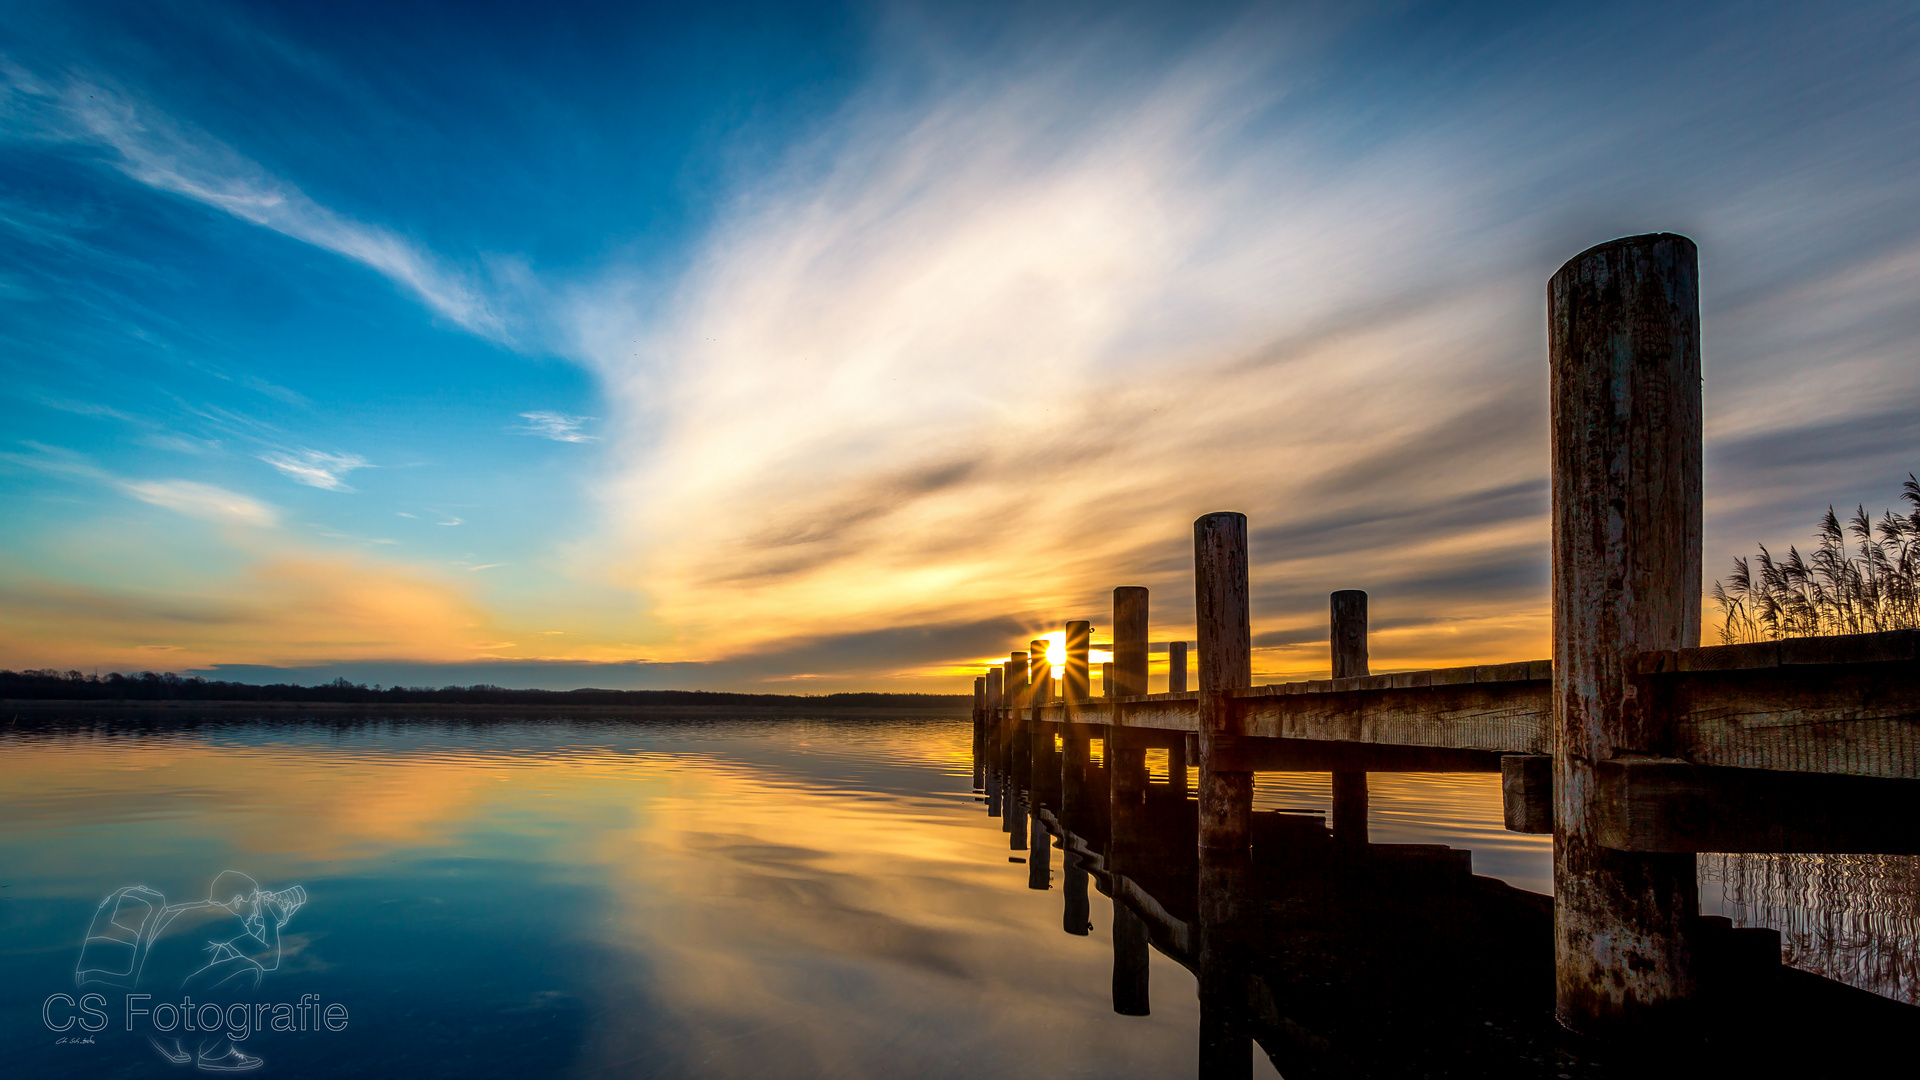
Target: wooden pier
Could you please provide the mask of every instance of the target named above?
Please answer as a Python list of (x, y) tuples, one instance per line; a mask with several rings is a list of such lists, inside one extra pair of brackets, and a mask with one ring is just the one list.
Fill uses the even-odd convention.
[[(1147, 943), (1196, 970), (1202, 1007), (1201, 1074), (1245, 1076), (1262, 1012), (1248, 965), (1252, 911), (1261, 905), (1252, 853), (1264, 843), (1251, 806), (1256, 771), (1326, 771), (1334, 777), (1331, 841), (1379, 875), (1390, 862), (1443, 856), (1367, 853), (1368, 772), (1498, 772), (1508, 829), (1554, 834), (1555, 901), (1536, 921), (1551, 932), (1554, 1013), (1565, 1028), (1600, 1045), (1656, 1044), (1695, 1024), (1733, 962), (1777, 966), (1778, 943), (1697, 915), (1696, 852), (1920, 853), (1920, 635), (1913, 631), (1700, 648), (1702, 434), (1696, 252), (1687, 238), (1658, 233), (1617, 240), (1576, 256), (1549, 283), (1549, 360), (1552, 372), (1553, 659), (1423, 671), (1369, 673), (1365, 594), (1345, 589), (1330, 598), (1331, 679), (1253, 686), (1246, 517), (1210, 513), (1194, 523), (1198, 686), (1187, 689), (1186, 642), (1169, 643), (1169, 690), (1148, 694), (1148, 590), (1116, 588), (1111, 624), (1113, 657), (1097, 699), (1089, 691), (1090, 621), (1065, 621), (1065, 659), (1056, 690), (1039, 640), (976, 680), (976, 782), (1016, 848), (1030, 848), (1030, 884), (1046, 888), (1048, 838), (1061, 842), (1070, 895), (1068, 931), (1085, 921), (1085, 874), (1096, 874), (1130, 920), (1114, 927), (1116, 1009), (1144, 1010)], [(1179, 842), (1146, 824), (1170, 796), (1192, 809)], [(1144, 754), (1168, 751), (1167, 791), (1149, 792)], [(1191, 881), (1191, 911), (1176, 917), (1166, 894)], [(1091, 767), (1088, 748), (1098, 738), (1104, 764)], [(1174, 858), (1168, 842), (1192, 845)]]

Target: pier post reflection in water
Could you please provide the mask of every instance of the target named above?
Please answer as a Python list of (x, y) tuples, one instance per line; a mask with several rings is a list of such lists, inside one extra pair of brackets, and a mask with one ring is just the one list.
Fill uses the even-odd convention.
[(984, 791), (985, 758), (984, 749), (988, 721), (985, 712), (985, 677), (978, 677), (974, 680), (972, 718), (972, 746), (973, 750), (972, 787), (974, 791)]
[[(1116, 707), (1115, 723), (1108, 728), (1109, 838), (1106, 863), (1113, 886), (1113, 1009), (1121, 1015), (1149, 1016), (1149, 938), (1146, 923), (1128, 907), (1117, 884), (1123, 875), (1134, 872), (1146, 842), (1145, 803), (1148, 778), (1145, 757), (1147, 732), (1125, 728)], [(1114, 661), (1109, 665), (1111, 697), (1135, 697), (1147, 693), (1149, 630), (1149, 596), (1146, 587), (1122, 587), (1114, 589), (1113, 646)]]
[(1044, 824), (1037, 805), (1030, 818), (1029, 866), (1028, 887), (1034, 890), (1048, 890), (1051, 886), (1051, 838)]
[(1090, 929), (1089, 874), (1079, 854), (1068, 843), (1063, 850), (1064, 875), (1063, 886), (1064, 901), (1063, 905), (1062, 928), (1068, 934), (1085, 937)]

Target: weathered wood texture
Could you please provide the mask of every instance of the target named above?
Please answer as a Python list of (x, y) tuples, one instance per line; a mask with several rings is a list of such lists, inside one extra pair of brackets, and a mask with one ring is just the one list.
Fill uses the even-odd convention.
[(1920, 659), (1913, 630), (1888, 633), (1803, 639), (1648, 653), (1636, 658), (1637, 682), (1652, 704), (1675, 718), (1670, 755), (1704, 765), (1920, 780)]
[(1246, 517), (1232, 512), (1208, 514), (1195, 521), (1195, 589), (1199, 652), (1198, 734), (1201, 762), (1198, 807), (1199, 903), (1200, 942), (1197, 977), (1200, 1006), (1199, 1075), (1224, 1079), (1251, 1076), (1252, 1038), (1246, 1015), (1245, 901), (1250, 871), (1252, 772), (1221, 769), (1241, 730), (1232, 693), (1251, 686), (1251, 638)]
[(1252, 785), (1250, 772), (1216, 768), (1226, 757), (1215, 755), (1243, 732), (1241, 710), (1235, 708), (1234, 693), (1251, 686), (1251, 634), (1246, 517), (1237, 512), (1207, 514), (1195, 522), (1195, 590), (1200, 669), (1196, 727), (1199, 737), (1202, 768), (1199, 815), (1201, 848), (1246, 849)]
[(1551, 834), (1553, 830), (1552, 759), (1550, 755), (1534, 754), (1508, 754), (1501, 757), (1503, 815), (1506, 829), (1513, 832), (1533, 834)]
[[(1347, 679), (1323, 687), (1300, 683), (1312, 689), (1292, 694), (1269, 686), (1236, 698), (1235, 704), (1243, 733), (1249, 736), (1514, 752), (1545, 752), (1551, 749), (1551, 684), (1543, 679), (1523, 678), (1384, 689), (1334, 689)], [(1525, 665), (1488, 669), (1487, 674), (1535, 674)]]
[(1563, 1024), (1593, 1035), (1668, 1024), (1693, 987), (1684, 923), (1696, 910), (1695, 871), (1691, 856), (1630, 854), (1609, 850), (1598, 842), (1603, 810), (1594, 773), (1597, 764), (1623, 752), (1666, 753), (1672, 741), (1665, 716), (1630, 699), (1629, 664), (1637, 652), (1696, 647), (1701, 613), (1701, 416), (1697, 254), (1693, 241), (1668, 233), (1618, 239), (1580, 253), (1549, 281), (1554, 637), (1557, 1012)]
[(1920, 853), (1920, 781), (1877, 779), (1705, 767), (1671, 758), (1620, 758), (1601, 763), (1597, 771), (1604, 808), (1600, 841), (1612, 849), (1646, 852), (1775, 852), (1905, 854)]
[[(1550, 669), (1546, 661), (1405, 673), (1368, 679), (1322, 680), (1248, 688), (1230, 693), (1226, 706), (1232, 713), (1231, 730), (1247, 738), (1305, 740), (1520, 753), (1542, 753), (1551, 747), (1550, 684), (1543, 676)], [(1092, 702), (1078, 712), (1080, 723), (1185, 732), (1199, 730), (1199, 692)], [(1066, 720), (1063, 706), (1041, 708), (1041, 719), (1055, 723)], [(1418, 684), (1388, 688), (1378, 684), (1390, 679)]]
[(1317, 740), (1241, 738), (1218, 749), (1220, 768), (1231, 771), (1262, 772), (1312, 772), (1349, 773), (1363, 776), (1368, 772), (1500, 772), (1501, 754), (1492, 751), (1418, 746), (1386, 745)]
[[(1704, 765), (1920, 780), (1920, 660), (1881, 660), (1908, 647), (1914, 636), (1905, 631), (1847, 639), (1807, 639), (1649, 654), (1636, 659), (1637, 680), (1651, 708), (1666, 710), (1674, 724), (1669, 755)], [(1253, 687), (1232, 696), (1243, 737), (1539, 754), (1552, 751), (1550, 661), (1534, 661)], [(1169, 732), (1198, 732), (1197, 692), (1094, 701), (1081, 710), (1081, 722)], [(1062, 705), (1041, 707), (1040, 718), (1056, 724), (1065, 718)], [(1780, 663), (1782, 648), (1790, 657), (1823, 658), (1825, 663)], [(1367, 765), (1371, 771), (1399, 771), (1384, 763)]]
[(1368, 620), (1367, 593), (1359, 590), (1339, 590), (1330, 595), (1330, 635), (1331, 673), (1334, 678), (1364, 677), (1370, 674), (1367, 634)]
[(1111, 696), (1120, 697), (1144, 696), (1148, 691), (1149, 607), (1149, 591), (1142, 587), (1119, 587), (1113, 591), (1113, 683)]

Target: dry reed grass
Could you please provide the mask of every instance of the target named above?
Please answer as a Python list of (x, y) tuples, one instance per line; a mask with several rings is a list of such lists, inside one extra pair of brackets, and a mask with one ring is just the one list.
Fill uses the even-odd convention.
[(1844, 527), (1830, 506), (1820, 527), (1818, 545), (1805, 557), (1792, 546), (1784, 559), (1775, 559), (1763, 544), (1754, 560), (1738, 556), (1728, 582), (1715, 581), (1712, 594), (1723, 615), (1720, 639), (1727, 644), (1780, 638), (1848, 634), (1920, 628), (1920, 480), (1910, 473), (1901, 498), (1913, 509), (1903, 517), (1888, 509), (1877, 523), (1861, 507)]

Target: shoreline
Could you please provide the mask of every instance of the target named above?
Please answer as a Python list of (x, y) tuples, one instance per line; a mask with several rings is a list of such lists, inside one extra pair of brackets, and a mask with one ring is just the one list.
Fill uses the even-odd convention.
[(551, 717), (571, 715), (600, 717), (645, 716), (725, 717), (729, 716), (963, 718), (971, 715), (966, 707), (896, 708), (869, 706), (824, 706), (800, 704), (760, 705), (628, 705), (457, 703), (382, 703), (278, 701), (156, 701), (123, 699), (96, 701), (53, 699), (0, 699), (0, 712), (71, 713), (102, 712), (125, 713), (156, 712), (181, 714), (202, 713), (230, 714), (247, 712), (274, 713), (481, 715), (498, 716), (520, 713)]

